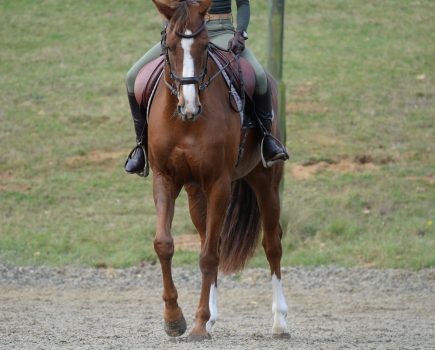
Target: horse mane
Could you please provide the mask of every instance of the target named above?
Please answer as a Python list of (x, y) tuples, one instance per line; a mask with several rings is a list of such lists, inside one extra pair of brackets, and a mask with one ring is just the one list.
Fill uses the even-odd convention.
[(199, 2), (196, 0), (181, 0), (178, 4), (175, 12), (170, 22), (172, 29), (178, 32), (182, 32), (184, 33), (187, 27), (190, 22), (190, 13), (189, 8), (193, 6), (199, 6)]

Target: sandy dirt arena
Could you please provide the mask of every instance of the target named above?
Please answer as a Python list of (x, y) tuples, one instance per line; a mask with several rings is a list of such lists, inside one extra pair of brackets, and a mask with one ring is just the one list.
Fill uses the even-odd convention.
[[(271, 334), (272, 319), (271, 310), (272, 290), (268, 271), (263, 269), (249, 269), (240, 274), (220, 277), (218, 288), (218, 320), (212, 331), (212, 340), (199, 343), (190, 343), (185, 336), (171, 340), (164, 332), (162, 322), (161, 278), (159, 266), (155, 265), (120, 270), (114, 269), (87, 269), (70, 267), (63, 269), (40, 267), (19, 267), (0, 265), (0, 349), (366, 349), (435, 349), (435, 268), (414, 272), (400, 270), (369, 270), (328, 267), (316, 268), (289, 268), (283, 270), (283, 285), (289, 308), (288, 321), (291, 334), (291, 339), (272, 339)], [(179, 293), (179, 301), (188, 324), (188, 331), (192, 325), (199, 294), (200, 278), (198, 269), (175, 268), (174, 277)]]

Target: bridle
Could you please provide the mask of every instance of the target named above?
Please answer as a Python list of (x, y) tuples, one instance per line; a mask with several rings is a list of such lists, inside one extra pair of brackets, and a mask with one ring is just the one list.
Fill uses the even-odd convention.
[[(198, 86), (198, 91), (202, 92), (209, 86), (211, 82), (224, 72), (234, 61), (237, 61), (239, 75), (241, 78), (242, 90), (241, 88), (242, 96), (242, 110), (244, 109), (245, 101), (245, 95), (243, 87), (243, 74), (239, 59), (239, 55), (232, 53), (233, 57), (212, 76), (205, 80), (207, 73), (207, 68), (209, 56), (209, 47), (215, 45), (209, 42), (206, 52), (205, 64), (202, 71), (198, 76), (186, 77), (181, 77), (173, 72), (169, 56), (169, 49), (166, 42), (168, 23), (166, 23), (161, 33), (161, 43), (162, 51), (165, 56), (165, 69), (169, 66), (169, 75), (171, 82), (166, 81), (166, 76), (164, 73), (164, 82), (172, 95), (177, 96), (179, 95), (179, 90), (180, 86), (185, 85), (194, 84)], [(199, 36), (206, 27), (206, 22), (204, 21), (198, 29), (193, 34), (186, 34), (176, 31), (174, 31), (177, 36), (181, 38), (191, 39)], [(174, 82), (178, 84), (174, 87)], [(234, 109), (238, 112), (242, 111)], [(231, 101), (230, 104), (232, 106)]]
[[(165, 60), (166, 64), (169, 68), (169, 75), (172, 83), (167, 82), (166, 77), (164, 79), (165, 84), (173, 95), (178, 96), (180, 86), (194, 84), (198, 86), (198, 90), (202, 91), (209, 85), (204, 83), (205, 76), (207, 75), (207, 68), (209, 55), (207, 47), (206, 51), (205, 64), (202, 71), (199, 75), (195, 76), (187, 77), (181, 77), (176, 74), (173, 70), (171, 64), (169, 56), (169, 49), (166, 43), (166, 37), (167, 23), (163, 29), (161, 33), (161, 44), (162, 50), (165, 56)], [(181, 38), (192, 39), (200, 35), (206, 27), (206, 22), (204, 21), (201, 25), (196, 31), (191, 34), (187, 34), (176, 31), (174, 31), (177, 36)], [(175, 86), (173, 85), (174, 81), (177, 85)]]

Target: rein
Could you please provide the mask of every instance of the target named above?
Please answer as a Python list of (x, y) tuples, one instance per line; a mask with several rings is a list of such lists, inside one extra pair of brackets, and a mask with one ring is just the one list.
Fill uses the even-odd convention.
[[(225, 71), (227, 67), (228, 67), (236, 60), (238, 60), (238, 56), (234, 54), (231, 60), (229, 61), (221, 68), (211, 77), (205, 82), (204, 82), (199, 86), (199, 90), (202, 91), (206, 89), (214, 79), (215, 79)], [(207, 55), (209, 56), (208, 52), (208, 48), (207, 51)], [(214, 46), (216, 45), (212, 44), (210, 45), (214, 45)]]

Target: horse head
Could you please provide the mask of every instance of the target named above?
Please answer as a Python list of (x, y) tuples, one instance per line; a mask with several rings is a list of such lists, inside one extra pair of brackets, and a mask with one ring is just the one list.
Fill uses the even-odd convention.
[(208, 53), (208, 34), (204, 17), (208, 10), (212, 0), (195, 1), (197, 0), (171, 1), (164, 2), (156, 0), (152, 0), (159, 11), (168, 21), (165, 32), (162, 39), (162, 45), (166, 58), (166, 69), (168, 70), (170, 82), (166, 81), (166, 84), (172, 93), (177, 96), (178, 100), (177, 111), (183, 121), (194, 121), (201, 114), (202, 108), (199, 96), (200, 86), (204, 79), (207, 73)]

